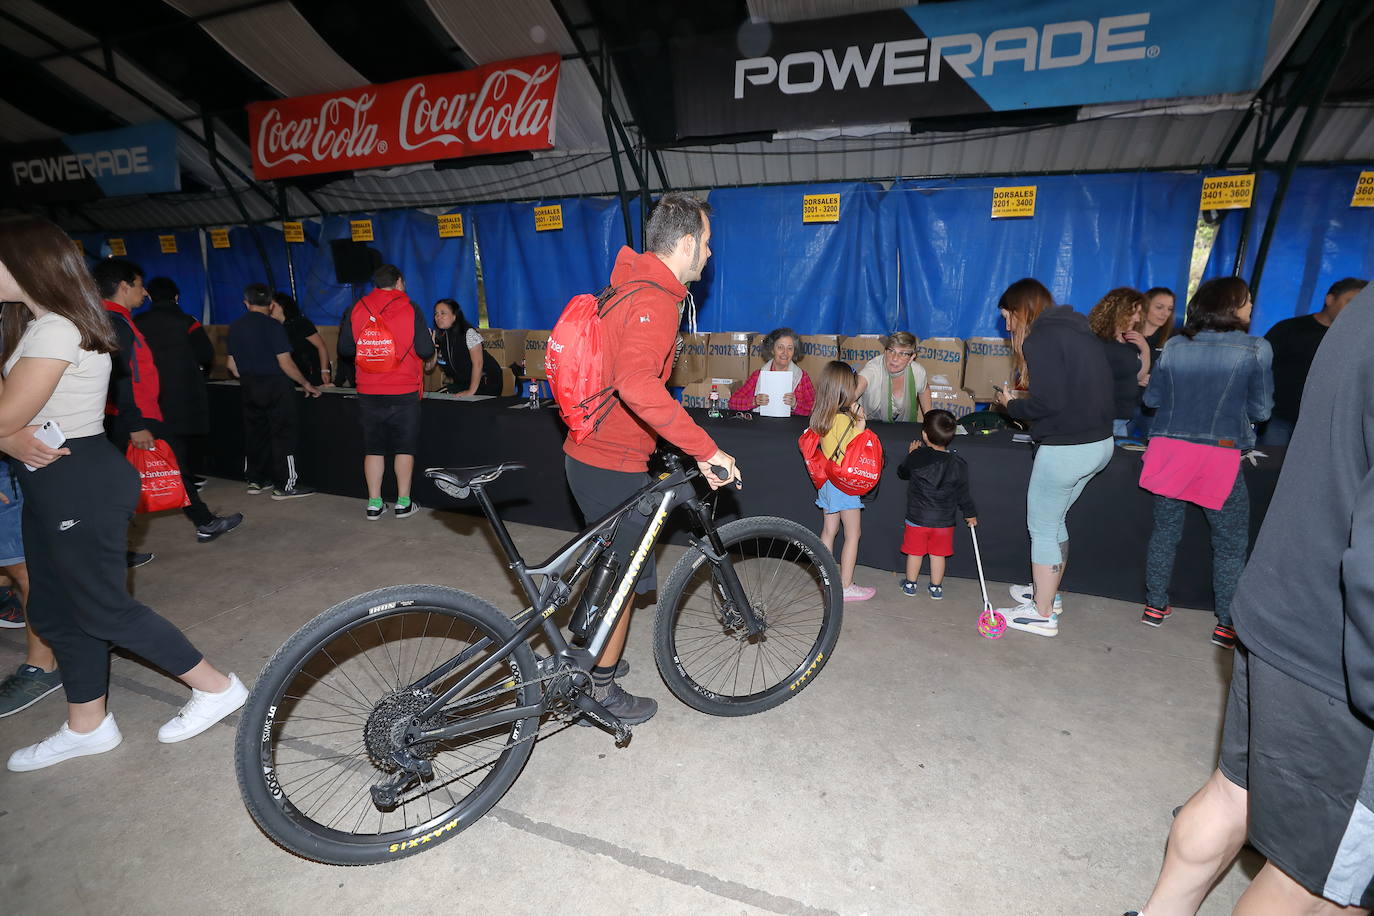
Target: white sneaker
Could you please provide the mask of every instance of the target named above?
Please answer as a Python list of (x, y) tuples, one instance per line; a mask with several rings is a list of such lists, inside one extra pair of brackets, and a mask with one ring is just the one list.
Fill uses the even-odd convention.
[[(1009, 587), (1009, 593), (1011, 597), (1018, 605), (1025, 604), (1034, 604), (1033, 585), (1014, 585)], [(1056, 615), (1062, 613), (1063, 607), (1062, 595), (1056, 591), (1053, 606), (1053, 610)]]
[(997, 610), (1006, 618), (1008, 627), (1050, 637), (1056, 636), (1058, 631), (1058, 615), (1042, 616), (1033, 604), (1024, 603), (1016, 607)]
[(75, 757), (99, 754), (117, 747), (122, 741), (122, 736), (111, 714), (107, 713), (98, 727), (89, 733), (77, 733), (71, 730), (65, 722), (58, 732), (34, 745), (17, 750), (8, 758), (7, 769), (16, 772), (32, 771), (50, 766)]
[(211, 693), (193, 689), (191, 700), (170, 720), (159, 729), (158, 740), (163, 743), (173, 743), (183, 741), (198, 735), (241, 707), (246, 701), (249, 692), (235, 674), (229, 673), (230, 686), (220, 693)]

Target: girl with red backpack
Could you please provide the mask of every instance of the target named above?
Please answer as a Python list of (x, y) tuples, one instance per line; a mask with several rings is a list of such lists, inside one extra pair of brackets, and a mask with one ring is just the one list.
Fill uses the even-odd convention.
[(882, 450), (876, 435), (866, 429), (865, 411), (858, 401), (857, 375), (847, 363), (832, 360), (821, 374), (809, 427), (798, 442), (813, 483), (818, 489), (816, 504), (823, 512), (821, 540), (833, 554), (834, 540), (843, 526), (844, 544), (839, 560), (845, 601), (866, 601), (876, 593), (874, 588), (855, 584), (853, 580), (861, 534), (860, 512), (863, 507), (859, 497), (875, 488), (881, 474)]

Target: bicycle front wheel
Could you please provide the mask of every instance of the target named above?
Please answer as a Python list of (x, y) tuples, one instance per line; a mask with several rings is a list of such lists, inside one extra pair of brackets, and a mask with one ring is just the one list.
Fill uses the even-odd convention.
[[(256, 822), (275, 842), (303, 857), (339, 866), (371, 864), (417, 853), (457, 834), (486, 813), (515, 781), (531, 752), (538, 725), (538, 715), (498, 724), (458, 737), (404, 748), (433, 767), (433, 777), (405, 788), (393, 801), (376, 802), (371, 790), (401, 769), (389, 756), (401, 749), (406, 725), (434, 699), (468, 673), (483, 669), (473, 684), (425, 723), (434, 727), (538, 703), (541, 694), (533, 653), (523, 643), (501, 662), (490, 663), (490, 656), (515, 633), (513, 624), (490, 604), (468, 593), (438, 586), (414, 585), (385, 588), (354, 597), (322, 613), (291, 637), (265, 666), (244, 708), (237, 733), (235, 762), (242, 799)], [(458, 663), (432, 682), (417, 687), (427, 675), (454, 659)]]
[(783, 703), (813, 681), (830, 657), (839, 635), (844, 604), (838, 566), (815, 534), (795, 522), (777, 517), (755, 517), (732, 521), (717, 531), (753, 611), (764, 622), (765, 630), (751, 637), (724, 602), (725, 592), (716, 569), (699, 550), (689, 549), (671, 572), (662, 591), (655, 626), (655, 658), (662, 677), (674, 695), (697, 710), (719, 716), (741, 716), (761, 712)]

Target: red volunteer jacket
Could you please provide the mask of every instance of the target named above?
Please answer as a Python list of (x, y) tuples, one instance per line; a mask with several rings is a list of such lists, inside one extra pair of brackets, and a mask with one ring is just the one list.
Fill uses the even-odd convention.
[(653, 280), (668, 292), (647, 285), (628, 293), (603, 319), (602, 330), (607, 363), (606, 374), (618, 398), (598, 428), (580, 444), (566, 438), (564, 452), (579, 462), (604, 469), (631, 472), (647, 470), (647, 460), (660, 436), (698, 460), (706, 460), (718, 450), (716, 444), (668, 392), (665, 384), (670, 374), (680, 320), (679, 306), (688, 291), (654, 253), (638, 254), (628, 247), (621, 247), (610, 281), (615, 287), (635, 279)]
[[(117, 334), (121, 342), (120, 359), (128, 368), (128, 383), (132, 391), (134, 405), (144, 418), (161, 421), (163, 416), (159, 403), (160, 385), (158, 371), (151, 352), (144, 337), (135, 324), (130, 310), (110, 300), (103, 300), (104, 307), (115, 316)], [(106, 415), (131, 414), (126, 405), (119, 403), (127, 398), (127, 393), (120, 390), (126, 384), (115, 369), (106, 407)], [(146, 428), (132, 416), (124, 416), (128, 429), (136, 430)], [(118, 324), (127, 325), (128, 335)], [(131, 335), (132, 347), (128, 345)]]

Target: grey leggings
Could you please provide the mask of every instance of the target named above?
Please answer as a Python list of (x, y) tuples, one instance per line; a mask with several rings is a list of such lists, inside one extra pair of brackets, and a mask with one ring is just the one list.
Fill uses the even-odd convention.
[[(1243, 472), (1238, 472), (1231, 492), (1221, 509), (1202, 509), (1210, 527), (1213, 556), (1213, 584), (1215, 613), (1219, 624), (1231, 627), (1230, 608), (1238, 580), (1245, 564), (1249, 529), (1249, 500)], [(1146, 564), (1146, 599), (1149, 606), (1162, 609), (1169, 604), (1168, 589), (1184, 524), (1186, 501), (1154, 495), (1153, 527), (1148, 546)]]

